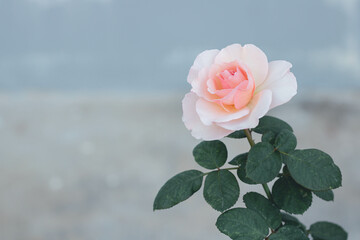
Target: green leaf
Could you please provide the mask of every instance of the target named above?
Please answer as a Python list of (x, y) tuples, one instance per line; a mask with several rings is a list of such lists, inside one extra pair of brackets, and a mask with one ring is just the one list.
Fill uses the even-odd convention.
[(294, 226), (300, 229), (305, 232), (306, 232), (306, 226), (303, 224), (295, 217), (286, 213), (281, 212), (283, 213), (281, 213), (282, 218), (282, 222), (283, 220), (285, 226), (289, 225)]
[(221, 170), (219, 171), (214, 171), (208, 174), (205, 180), (204, 188), (204, 192), (203, 192), (205, 200), (216, 210), (221, 212), (233, 206), (238, 200), (240, 191), (238, 183), (236, 178), (230, 171), (226, 170)]
[(246, 171), (247, 177), (256, 182), (257, 183), (266, 183), (274, 179), (278, 174), (281, 168), (282, 162), (279, 153), (274, 151), (274, 147), (269, 143), (263, 142), (258, 143), (250, 149), (246, 165)]
[(294, 226), (292, 226), (288, 225), (290, 226), (285, 226), (280, 228), (277, 232), (270, 235), (269, 240), (309, 240), (309, 239), (305, 234), (305, 233), (298, 228)]
[(237, 174), (240, 180), (245, 183), (250, 184), (258, 184), (256, 183), (247, 177), (246, 176), (246, 165), (248, 154), (249, 153), (244, 153), (237, 156), (229, 162), (230, 163), (228, 164), (240, 166), (239, 167), (237, 171)]
[(295, 182), (292, 178), (288, 177), (280, 177), (274, 184), (272, 189), (272, 193), (273, 199), (276, 205), (280, 208), (290, 213), (297, 214), (301, 214), (305, 212), (311, 205), (312, 201), (312, 195), (310, 190), (306, 189)]
[(262, 136), (261, 141), (264, 142), (268, 142), (273, 145), (275, 142), (276, 135), (275, 133), (271, 131), (269, 131), (265, 132)]
[(236, 131), (232, 133), (227, 136), (229, 138), (233, 138), (237, 139), (246, 138), (246, 134), (245, 134), (244, 130), (239, 130), (237, 131)]
[(283, 175), (286, 176), (290, 176), (290, 173), (286, 165), (284, 165), (282, 172)]
[(246, 176), (246, 165), (248, 154), (249, 153), (244, 153), (237, 156), (230, 162), (228, 163), (234, 165), (238, 165), (239, 167), (237, 170), (237, 174), (240, 180), (245, 183), (250, 184), (258, 184), (256, 183), (247, 177)]
[(332, 190), (326, 190), (324, 191), (313, 191), (314, 194), (320, 198), (326, 201), (333, 201), (334, 199), (334, 194)]
[(275, 229), (279, 227), (281, 223), (281, 217), (280, 210), (273, 205), (272, 202), (260, 194), (255, 192), (249, 192), (243, 196), (243, 200), (247, 208), (251, 209), (255, 211), (261, 215), (264, 218), (268, 225), (271, 229)]
[(288, 168), (291, 175), (296, 182), (304, 187), (312, 190), (319, 191), (337, 188), (341, 186), (342, 177), (339, 169), (334, 163), (331, 157), (327, 154), (319, 150), (315, 149), (308, 149), (304, 150), (296, 150), (288, 154), (284, 155), (284, 161)]
[(193, 153), (196, 162), (201, 166), (208, 169), (214, 169), (219, 168), (225, 164), (227, 157), (227, 149), (224, 143), (218, 140), (213, 140), (215, 141), (204, 141), (200, 143), (194, 148)]
[(242, 163), (240, 162), (246, 161), (248, 154), (249, 153), (242, 153), (244, 154), (240, 154), (233, 158), (229, 163), (231, 165), (236, 165), (238, 166)]
[(270, 116), (265, 116), (261, 118), (257, 127), (252, 130), (256, 132), (257, 133), (263, 134), (267, 132), (267, 131), (271, 131), (275, 133), (275, 134), (279, 133), (282, 129), (287, 129), (291, 131), (293, 131), (293, 130), (289, 124), (288, 124), (284, 121), (274, 117)]
[(246, 176), (246, 161), (244, 161), (242, 162), (240, 167), (237, 171), (238, 178), (243, 182), (251, 185), (256, 184), (258, 184)]
[(324, 240), (346, 240), (348, 236), (348, 235), (344, 230), (343, 228), (336, 224), (328, 222), (322, 221), (324, 222), (317, 222), (310, 226), (310, 232), (313, 237), (314, 238)]
[(263, 240), (267, 235), (269, 231), (267, 224), (263, 218), (256, 212), (250, 209), (244, 208), (235, 208), (222, 213), (218, 218), (216, 224), (217, 228), (223, 233), (230, 237), (231, 239), (236, 240)]
[(153, 210), (162, 209), (166, 209), (172, 207), (177, 204), (187, 199), (200, 189), (202, 184), (203, 174), (201, 171), (195, 170), (189, 170), (178, 174), (173, 177), (166, 182), (160, 190), (157, 195), (154, 202), (153, 206)]
[(297, 142), (297, 140), (295, 136), (291, 131), (287, 129), (283, 129), (280, 133), (277, 134), (275, 141), (275, 147), (278, 151), (288, 153), (292, 151), (296, 148)]

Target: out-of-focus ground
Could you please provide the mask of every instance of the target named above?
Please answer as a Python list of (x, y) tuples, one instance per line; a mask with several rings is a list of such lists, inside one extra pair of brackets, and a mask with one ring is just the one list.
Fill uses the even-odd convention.
[[(185, 202), (169, 210), (152, 212), (153, 199), (160, 187), (171, 177), (179, 172), (193, 168), (200, 169), (192, 159), (192, 149), (200, 141), (194, 140), (181, 122), (181, 103), (182, 93), (167, 94), (79, 93), (49, 93), (34, 92), (30, 93), (0, 93), (0, 239), (18, 240), (98, 240), (141, 239), (170, 240), (229, 239), (215, 228), (214, 224), (219, 213), (215, 211), (203, 200), (201, 191)], [(282, 118), (292, 125), (298, 138), (298, 147), (303, 148), (318, 148), (330, 154), (343, 173), (343, 187), (335, 191), (335, 202), (326, 202), (314, 197), (312, 207), (303, 216), (299, 216), (308, 226), (315, 221), (324, 220), (340, 223), (349, 233), (349, 240), (360, 240), (360, 161), (359, 157), (360, 111), (360, 91), (304, 91), (289, 103), (274, 110), (269, 114)], [(247, 141), (226, 139), (226, 143), (230, 152), (229, 159), (237, 154), (248, 150)], [(254, 188), (240, 183), (241, 195)], [(241, 197), (236, 206), (242, 206)]]

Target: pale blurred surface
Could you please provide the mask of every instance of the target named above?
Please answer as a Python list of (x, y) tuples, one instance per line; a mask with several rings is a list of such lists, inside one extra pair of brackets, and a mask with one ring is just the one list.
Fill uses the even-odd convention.
[[(229, 239), (215, 229), (214, 224), (219, 213), (215, 211), (203, 200), (201, 191), (185, 202), (169, 210), (152, 212), (153, 199), (160, 187), (171, 177), (179, 172), (197, 167), (191, 155), (193, 147), (198, 143), (185, 128), (181, 120), (181, 103), (182, 93), (159, 93), (155, 95), (123, 93), (68, 94), (32, 92), (34, 93), (11, 94), (1, 93), (0, 98), (0, 194), (0, 239), (50, 240), (77, 239), (91, 240), (100, 239), (112, 240), (125, 239), (140, 240), (144, 239), (167, 240)], [(311, 209), (300, 217), (307, 225), (319, 220), (326, 220), (340, 223), (350, 234), (349, 240), (360, 240), (360, 177), (359, 173), (360, 163), (358, 155), (360, 127), (360, 91), (305, 91), (289, 103), (274, 110), (271, 114), (280, 117), (292, 125), (298, 138), (299, 148), (318, 148), (330, 154), (343, 172), (343, 187), (335, 191), (335, 202), (325, 202), (315, 197)], [(248, 149), (246, 140), (234, 140), (226, 139), (230, 153), (229, 158)], [(241, 184), (241, 196), (252, 189), (262, 192), (261, 188)], [(235, 206), (242, 206), (241, 198)]]

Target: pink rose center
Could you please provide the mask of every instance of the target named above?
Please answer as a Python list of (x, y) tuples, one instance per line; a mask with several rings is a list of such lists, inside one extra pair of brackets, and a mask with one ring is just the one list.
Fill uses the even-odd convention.
[(231, 62), (221, 65), (213, 65), (210, 71), (210, 78), (207, 83), (208, 87), (208, 91), (212, 94), (214, 98), (212, 101), (216, 102), (227, 110), (229, 110), (229, 107), (234, 107), (238, 110), (246, 106), (250, 101), (253, 95), (255, 88), (255, 83), (252, 75), (249, 69), (243, 64), (236, 62)]

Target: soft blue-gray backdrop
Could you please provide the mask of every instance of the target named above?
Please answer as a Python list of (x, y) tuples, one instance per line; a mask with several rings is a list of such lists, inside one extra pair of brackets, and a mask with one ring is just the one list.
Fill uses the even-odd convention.
[(158, 89), (162, 90), (187, 89), (185, 79), (188, 69), (196, 55), (205, 49), (220, 48), (232, 43), (254, 43), (265, 51), (269, 60), (286, 59), (292, 62), (300, 87), (343, 88), (360, 88), (360, 5), (358, 0), (309, 0), (299, 1), (277, 0), (226, 0), (222, 1), (188, 0), (179, 1), (157, 0), (146, 1), (114, 0), (0, 0), (0, 89), (7, 90), (42, 89), (89, 90), (107, 89), (136, 90)]

